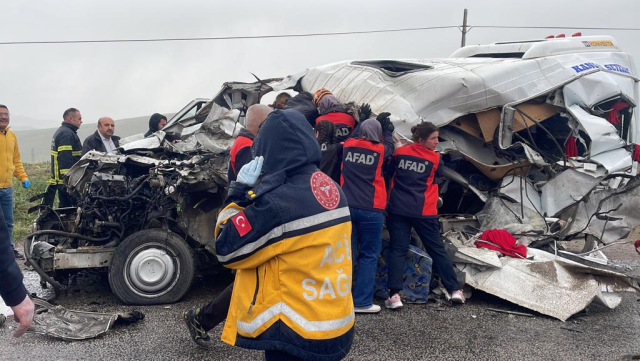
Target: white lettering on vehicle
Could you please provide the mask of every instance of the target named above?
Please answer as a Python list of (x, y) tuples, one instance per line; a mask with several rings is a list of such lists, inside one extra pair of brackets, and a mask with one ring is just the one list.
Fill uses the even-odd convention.
[(376, 158), (373, 156), (378, 154), (376, 152), (374, 155), (358, 153), (358, 152), (349, 151), (345, 157), (345, 161), (363, 164), (370, 165), (374, 164)]

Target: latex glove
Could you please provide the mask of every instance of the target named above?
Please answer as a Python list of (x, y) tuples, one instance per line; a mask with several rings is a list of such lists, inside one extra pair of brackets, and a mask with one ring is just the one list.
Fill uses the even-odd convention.
[(13, 335), (15, 337), (19, 337), (23, 335), (27, 330), (32, 323), (34, 315), (35, 306), (29, 296), (26, 296), (24, 300), (19, 304), (13, 307), (11, 307), (13, 311), (14, 315), (14, 320), (19, 323), (19, 325)]
[(244, 165), (240, 170), (237, 177), (237, 181), (251, 187), (255, 186), (261, 173), (264, 159), (260, 156), (254, 159), (250, 162)]
[(22, 182), (22, 186), (25, 188), (29, 188), (30, 186), (30, 181), (28, 180), (26, 180)]

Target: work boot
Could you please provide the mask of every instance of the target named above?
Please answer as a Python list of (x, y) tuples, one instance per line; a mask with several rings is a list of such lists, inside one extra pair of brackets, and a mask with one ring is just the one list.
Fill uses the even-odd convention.
[(192, 339), (198, 346), (207, 348), (210, 344), (210, 338), (206, 330), (205, 331), (198, 320), (198, 316), (200, 312), (199, 307), (198, 309), (185, 311), (183, 314), (183, 318)]
[(16, 260), (23, 260), (26, 258), (18, 251), (14, 249), (14, 251), (13, 249), (14, 255)]

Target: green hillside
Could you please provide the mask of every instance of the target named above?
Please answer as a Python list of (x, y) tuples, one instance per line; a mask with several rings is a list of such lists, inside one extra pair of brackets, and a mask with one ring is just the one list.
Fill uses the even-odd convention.
[[(46, 129), (14, 131), (17, 136), (23, 163), (50, 162), (50, 150), (52, 137), (57, 128)], [(115, 120), (115, 134), (121, 137), (125, 137), (146, 132), (148, 128), (148, 120), (150, 116), (139, 117)], [(95, 123), (83, 123), (78, 132), (79, 137), (81, 141), (94, 132), (97, 128), (97, 122)]]

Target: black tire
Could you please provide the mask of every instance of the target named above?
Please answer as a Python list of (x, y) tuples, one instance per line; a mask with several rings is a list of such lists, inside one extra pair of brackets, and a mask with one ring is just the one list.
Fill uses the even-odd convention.
[(109, 269), (109, 283), (112, 291), (124, 304), (147, 305), (173, 303), (179, 301), (191, 287), (195, 272), (195, 263), (192, 250), (186, 242), (177, 235), (169, 231), (158, 229), (151, 229), (137, 232), (129, 236), (118, 246), (113, 255)]

